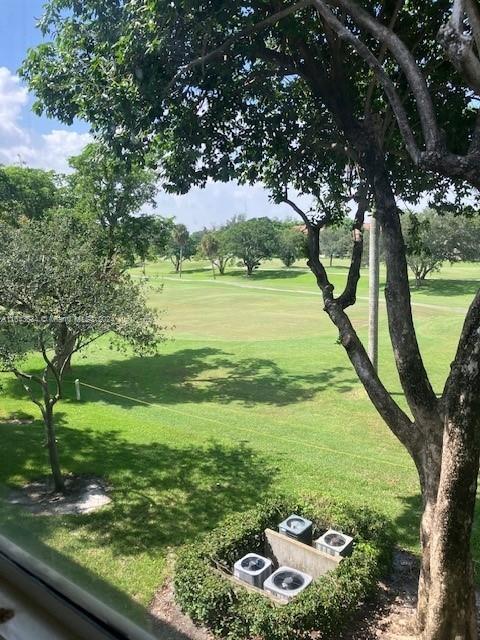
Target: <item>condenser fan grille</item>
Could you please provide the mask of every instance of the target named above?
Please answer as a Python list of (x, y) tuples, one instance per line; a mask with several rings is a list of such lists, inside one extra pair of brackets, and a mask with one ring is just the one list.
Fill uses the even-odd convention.
[(252, 557), (248, 558), (245, 558), (241, 563), (242, 568), (251, 571), (258, 571), (264, 568), (265, 564), (264, 560), (258, 557)]
[(291, 518), (287, 520), (287, 524), (289, 528), (295, 531), (299, 531), (305, 528), (305, 521), (299, 518)]
[(346, 541), (344, 537), (336, 533), (334, 533), (326, 535), (324, 539), (326, 543), (327, 544), (333, 547), (341, 547), (345, 545)]
[(283, 571), (278, 573), (274, 576), (273, 581), (276, 587), (285, 591), (291, 591), (296, 590), (303, 586), (304, 580), (301, 575), (296, 573), (287, 571)]

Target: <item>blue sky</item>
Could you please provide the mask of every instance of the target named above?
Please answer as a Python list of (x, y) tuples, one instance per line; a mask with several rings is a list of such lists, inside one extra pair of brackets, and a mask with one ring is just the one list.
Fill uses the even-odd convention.
[[(42, 13), (43, 0), (0, 0), (0, 164), (24, 163), (29, 165), (63, 172), (67, 170), (67, 158), (80, 152), (89, 139), (88, 124), (79, 122), (69, 128), (58, 121), (34, 115), (31, 111), (32, 99), (16, 74), (27, 50), (41, 42), (41, 32), (34, 26)], [(270, 202), (266, 190), (260, 185), (249, 187), (231, 183), (226, 184), (210, 183), (203, 189), (192, 189), (187, 195), (177, 196), (159, 193), (157, 212), (161, 215), (173, 215), (193, 229), (220, 223), (236, 214), (242, 213), (250, 217), (266, 215), (273, 217), (292, 217), (292, 213), (288, 206), (278, 206)]]

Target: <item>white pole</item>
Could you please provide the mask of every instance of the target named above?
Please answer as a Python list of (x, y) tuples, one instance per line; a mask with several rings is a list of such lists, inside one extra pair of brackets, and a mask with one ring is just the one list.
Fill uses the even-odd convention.
[(76, 397), (77, 401), (80, 401), (81, 399), (80, 383), (79, 379), (76, 379), (74, 385), (75, 383)]
[(378, 325), (379, 303), (379, 240), (380, 230), (376, 219), (372, 214), (371, 218), (369, 238), (369, 321), (368, 344), (368, 353), (371, 361), (376, 371), (378, 370)]

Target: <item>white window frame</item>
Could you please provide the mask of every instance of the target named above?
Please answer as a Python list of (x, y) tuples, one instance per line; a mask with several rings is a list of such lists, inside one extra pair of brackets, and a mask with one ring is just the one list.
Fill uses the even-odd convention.
[(88, 592), (60, 574), (56, 570), (39, 560), (4, 536), (0, 534), (0, 577), (15, 587), (28, 598), (54, 618), (68, 631), (88, 640), (155, 640), (155, 636), (150, 634)]

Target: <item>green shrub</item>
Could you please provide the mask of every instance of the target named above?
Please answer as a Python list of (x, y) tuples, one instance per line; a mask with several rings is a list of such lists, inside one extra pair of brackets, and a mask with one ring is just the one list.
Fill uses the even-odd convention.
[[(231, 640), (246, 640), (252, 638), (267, 640), (289, 640), (307, 638), (312, 630), (319, 630), (325, 638), (340, 628), (364, 600), (375, 591), (378, 579), (388, 569), (394, 540), (386, 521), (370, 510), (359, 509), (322, 499), (305, 499), (300, 501), (283, 498), (274, 498), (245, 513), (230, 516), (219, 527), (196, 543), (183, 548), (177, 556), (174, 579), (176, 599), (182, 610), (190, 616), (195, 623), (205, 625), (215, 634)], [(264, 553), (264, 528), (275, 528), (278, 523), (294, 511), (313, 520), (315, 538), (331, 526), (355, 537), (355, 546), (352, 555), (341, 562), (338, 568), (314, 581), (310, 586), (286, 606), (278, 606), (269, 599), (234, 584), (223, 576), (219, 569), (231, 570), (235, 561), (249, 552)]]

